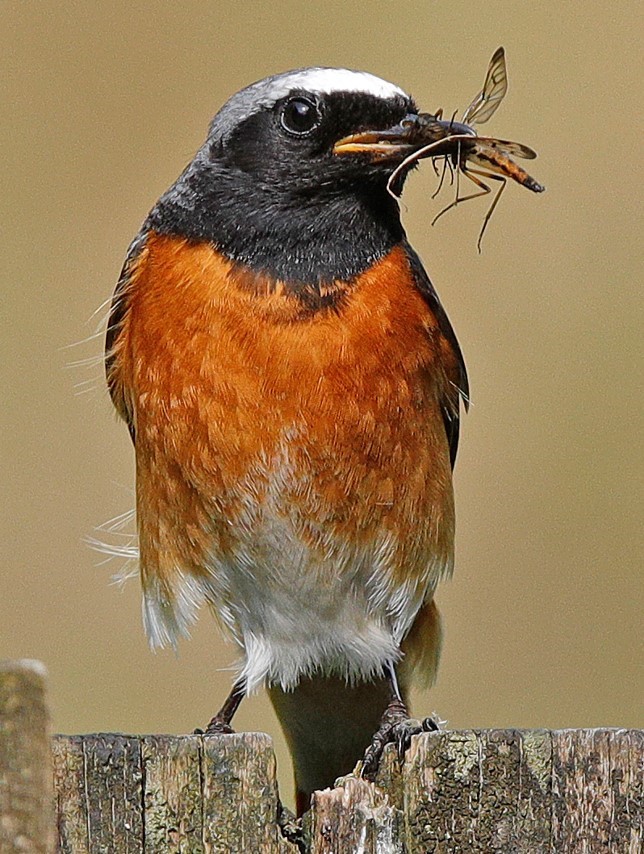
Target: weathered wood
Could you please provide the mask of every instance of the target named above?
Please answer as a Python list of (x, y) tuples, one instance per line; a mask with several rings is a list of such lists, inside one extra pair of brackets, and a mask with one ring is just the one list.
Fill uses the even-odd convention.
[(408, 850), (429, 852), (476, 851), (476, 833), (481, 791), (481, 774), (478, 737), (474, 731), (461, 731), (414, 738), (406, 758), (404, 806), (405, 822), (405, 839)]
[[(42, 668), (31, 662), (0, 666), (0, 852), (62, 852), (68, 854), (161, 854), (169, 851), (184, 854), (345, 854), (447, 854), (451, 852), (500, 852), (504, 854), (590, 854), (594, 852), (640, 854), (643, 850), (644, 732), (632, 730), (501, 730), (430, 733), (415, 737), (402, 763), (391, 746), (386, 749), (375, 785), (351, 775), (338, 780), (335, 788), (315, 793), (299, 838), (289, 821), (289, 840), (282, 834), (274, 755), (269, 737), (263, 734), (207, 736), (129, 736), (114, 734), (54, 737), (49, 750)], [(52, 777), (55, 822), (51, 813)]]
[(85, 779), (85, 764), (82, 736), (58, 736), (52, 738), (52, 757), (55, 803), (57, 850), (63, 852), (89, 852), (89, 839)]
[[(642, 816), (644, 732), (611, 730), (503, 730), (430, 733), (414, 738), (402, 766), (392, 748), (386, 749), (376, 786), (348, 775), (334, 789), (314, 794), (312, 810), (305, 817), (302, 850), (316, 854), (404, 854), (446, 854), (450, 852), (496, 852), (516, 854), (556, 854), (560, 852), (642, 852)], [(261, 733), (227, 736), (89, 736), (55, 737), (53, 747), (60, 852), (248, 852), (296, 854), (298, 846), (285, 840), (278, 825), (278, 797), (271, 740)]]
[(404, 773), (405, 844), (408, 852), (431, 852), (492, 851), (540, 854), (559, 852), (642, 852), (642, 782), (643, 734), (639, 731), (611, 730), (529, 731), (494, 731), (429, 734), (415, 739), (408, 753)]
[(201, 738), (197, 736), (186, 736), (182, 738), (161, 735), (144, 737), (142, 747), (142, 757), (145, 770), (144, 814), (146, 853), (155, 854), (170, 851), (192, 854), (203, 850), (203, 807), (201, 758), (202, 754)]
[(611, 827), (610, 844), (613, 849), (618, 850), (620, 845), (631, 854), (644, 851), (644, 730), (619, 730), (611, 744), (611, 782), (613, 798), (613, 811)]
[[(642, 836), (642, 803), (643, 775), (642, 732), (630, 732), (626, 730), (566, 730), (553, 733), (553, 848), (575, 854), (597, 851), (641, 852), (644, 848)], [(631, 753), (633, 745), (641, 748)]]
[(48, 716), (45, 701), (45, 669), (39, 662), (31, 661), (0, 662), (0, 851), (6, 854), (17, 852), (47, 852), (52, 850), (53, 841), (51, 803), (51, 778)]
[(490, 851), (517, 850), (517, 826), (520, 783), (520, 733), (514, 730), (498, 730), (478, 733), (480, 749), (480, 761), (482, 785), (479, 803), (479, 816), (477, 838), (479, 846)]
[(355, 777), (344, 777), (337, 788), (315, 793), (312, 798), (312, 808), (307, 817), (305, 835), (308, 850), (313, 854), (335, 854), (339, 852), (360, 852), (364, 854), (403, 854), (402, 814), (391, 802), (387, 794), (381, 789)]
[(215, 854), (243, 854), (256, 851), (268, 854), (285, 854), (296, 851), (295, 847), (285, 842), (277, 824), (278, 802), (275, 759), (270, 738), (262, 733), (249, 733), (235, 736), (204, 736), (202, 774), (204, 782), (203, 792), (204, 806), (203, 818), (204, 836), (204, 851)]
[(123, 854), (164, 854), (168, 852), (222, 854), (244, 854), (255, 851), (270, 854), (297, 854), (297, 848), (284, 839), (277, 822), (279, 800), (277, 791), (275, 759), (270, 738), (262, 733), (212, 736), (151, 736), (137, 737), (117, 735), (55, 736), (52, 743), (59, 851), (65, 854)]
[(552, 741), (550, 732), (545, 730), (532, 730), (520, 732), (520, 757), (518, 802), (515, 829), (516, 851), (537, 854), (550, 854), (552, 819), (551, 813), (552, 783), (551, 767), (552, 761)]
[(142, 782), (141, 747), (139, 739), (116, 734), (98, 734), (83, 737), (84, 769), (90, 854), (107, 854), (112, 851), (121, 854), (142, 854), (144, 847), (142, 804)]

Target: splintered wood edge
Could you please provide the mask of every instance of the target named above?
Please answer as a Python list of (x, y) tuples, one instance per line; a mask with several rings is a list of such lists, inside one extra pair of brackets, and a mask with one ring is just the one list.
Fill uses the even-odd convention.
[(315, 792), (312, 797), (312, 808), (304, 818), (307, 849), (312, 854), (327, 854), (333, 852), (374, 851), (389, 854), (403, 854), (402, 840), (403, 815), (392, 802), (387, 793), (377, 786), (357, 777), (348, 776), (341, 779), (337, 788)]

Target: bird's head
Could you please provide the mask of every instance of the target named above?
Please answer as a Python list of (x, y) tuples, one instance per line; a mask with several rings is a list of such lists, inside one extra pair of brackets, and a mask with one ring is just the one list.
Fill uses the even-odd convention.
[(412, 98), (397, 86), (368, 73), (329, 68), (309, 68), (268, 78), (252, 85), (232, 97), (217, 114), (210, 128), (209, 141), (211, 154), (232, 170), (238, 170), (282, 193), (299, 195), (318, 192), (323, 195), (372, 182), (385, 186), (388, 175), (412, 149), (411, 142), (418, 119), (418, 111)]
[(403, 237), (397, 202), (386, 189), (391, 172), (411, 153), (428, 143), (429, 116), (419, 113), (413, 99), (397, 86), (368, 73), (334, 68), (306, 68), (266, 78), (253, 84), (231, 97), (214, 117), (206, 141), (177, 182), (164, 195), (153, 212), (151, 224), (159, 230), (174, 231), (196, 239), (208, 239), (230, 257), (284, 278), (297, 276), (306, 281), (351, 276)]

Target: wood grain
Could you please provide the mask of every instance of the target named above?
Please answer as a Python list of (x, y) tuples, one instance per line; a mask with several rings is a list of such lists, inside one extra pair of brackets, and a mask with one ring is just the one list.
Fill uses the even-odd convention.
[[(642, 821), (644, 731), (613, 729), (563, 730), (474, 730), (423, 734), (414, 738), (402, 762), (392, 748), (386, 749), (375, 785), (352, 775), (339, 779), (335, 788), (315, 793), (299, 839), (282, 834), (274, 752), (269, 737), (260, 733), (213, 736), (132, 735), (108, 734), (54, 737), (49, 751), (42, 671), (29, 663), (0, 667), (0, 852), (106, 853), (257, 854), (447, 854), (451, 852), (499, 852), (511, 854), (589, 854), (593, 852), (637, 854), (643, 850)], [(51, 778), (55, 819), (51, 810)]]
[(247, 852), (332, 854), (357, 851), (376, 854), (447, 854), (451, 852), (505, 852), (531, 854), (614, 852), (641, 853), (644, 733), (636, 730), (597, 729), (593, 730), (500, 730), (429, 733), (414, 738), (402, 765), (392, 747), (386, 750), (375, 786), (353, 776), (342, 778), (334, 789), (315, 793), (311, 811), (305, 816), (303, 840), (299, 847), (283, 837), (278, 823), (279, 801), (272, 741), (264, 734), (209, 736), (147, 736), (139, 738), (118, 735), (56, 736), (52, 745), (58, 846), (60, 852), (206, 852), (216, 854)]
[(26, 661), (0, 662), (0, 851), (4, 854), (16, 852), (47, 852), (53, 849), (53, 823), (51, 809), (51, 777), (48, 718), (45, 700), (45, 668), (38, 662)]

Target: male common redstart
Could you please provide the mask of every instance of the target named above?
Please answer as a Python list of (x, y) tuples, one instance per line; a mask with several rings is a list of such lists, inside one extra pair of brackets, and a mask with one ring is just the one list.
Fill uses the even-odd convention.
[(294, 758), (298, 811), (305, 809), (312, 791), (330, 785), (367, 751), (366, 766), (373, 766), (384, 741), (406, 734), (406, 698), (412, 674), (429, 684), (435, 677), (441, 642), (440, 618), (433, 597), (438, 581), (452, 572), (454, 549), (453, 466), (458, 443), (460, 398), (468, 398), (466, 369), (454, 332), (417, 255), (407, 242), (396, 199), (387, 190), (387, 179), (407, 155), (427, 144), (430, 124), (404, 90), (372, 75), (344, 69), (308, 68), (263, 79), (233, 96), (213, 119), (206, 141), (173, 186), (157, 202), (130, 247), (113, 300), (106, 341), (107, 380), (114, 405), (129, 427), (136, 453), (137, 517), (145, 631), (153, 648), (178, 642), (205, 602), (243, 655), (232, 693), (207, 731), (226, 731), (243, 695), (266, 684)]

